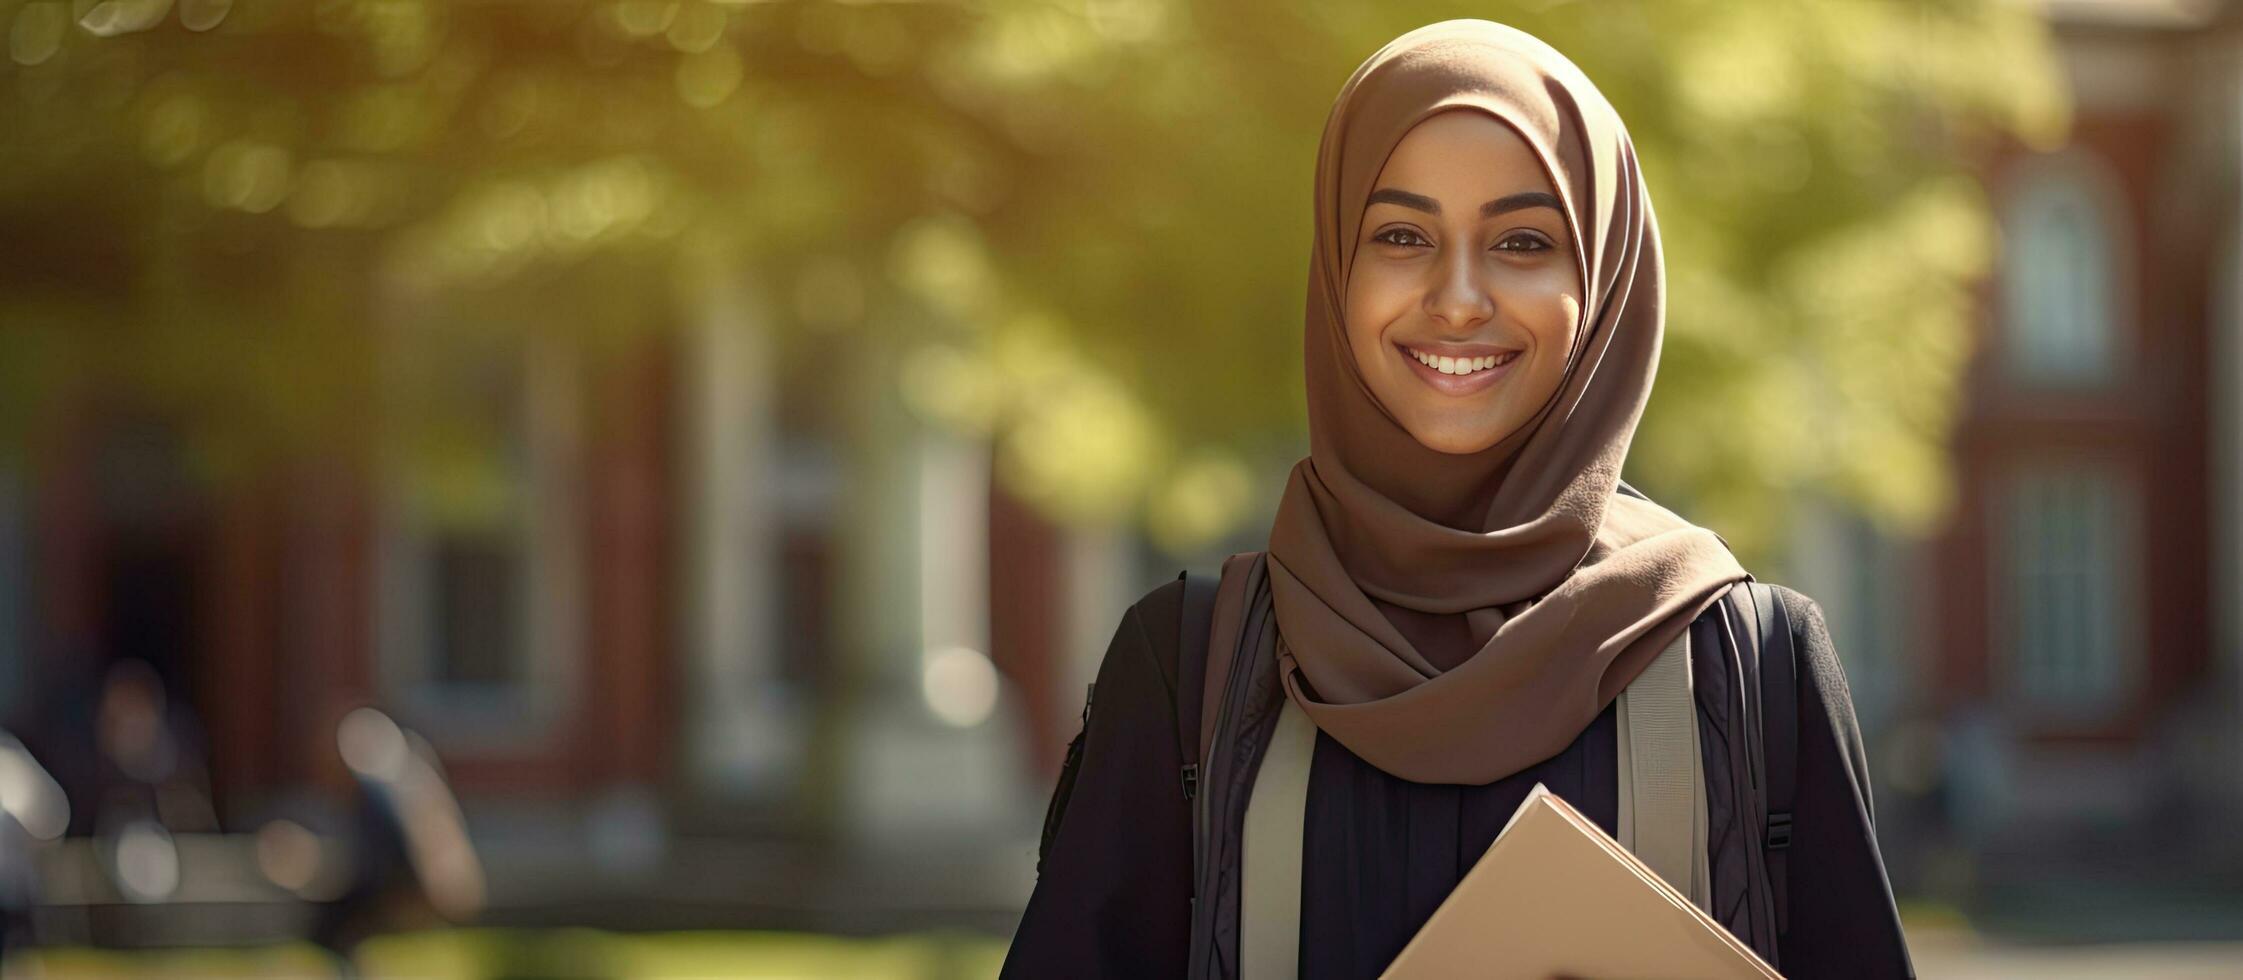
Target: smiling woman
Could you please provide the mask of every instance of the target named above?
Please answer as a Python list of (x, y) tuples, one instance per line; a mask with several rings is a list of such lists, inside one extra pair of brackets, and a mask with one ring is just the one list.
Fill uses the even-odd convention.
[(1582, 284), (1578, 249), (1548, 175), (1528, 144), (1509, 126), (1483, 111), (1458, 109), (1439, 112), (1412, 128), (1390, 154), (1367, 201), (1348, 281), (1344, 315), (1351, 349), (1367, 385), (1403, 428), (1429, 448), (1452, 454), (1478, 453), (1516, 431), (1552, 399), (1564, 374), (1581, 324)]
[[(1231, 556), (1217, 582), (1168, 582), (1133, 605), (1116, 631), (1047, 814), (1038, 881), (1005, 964), (1005, 977), (1361, 978), (1382, 975), (1537, 785), (1566, 800), (1761, 958), (1790, 976), (1908, 976), (1910, 966), (1870, 820), (1866, 765), (1842, 671), (1814, 601), (1753, 580), (1717, 535), (1629, 489), (1619, 477), (1659, 365), (1667, 301), (1658, 229), (1632, 141), (1609, 102), (1567, 58), (1531, 36), (1484, 20), (1451, 20), (1411, 31), (1373, 54), (1341, 88), (1319, 146), (1303, 340), (1310, 451), (1289, 473), (1265, 550)], [(1513, 949), (1490, 949), (1484, 976), (1542, 976)]]

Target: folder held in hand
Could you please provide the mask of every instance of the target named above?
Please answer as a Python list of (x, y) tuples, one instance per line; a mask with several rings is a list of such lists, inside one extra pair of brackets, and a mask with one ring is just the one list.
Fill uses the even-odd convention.
[(1585, 980), (1781, 978), (1750, 949), (1586, 817), (1538, 783), (1486, 851), (1381, 976), (1387, 980), (1430, 980), (1434, 978), (1581, 978)]

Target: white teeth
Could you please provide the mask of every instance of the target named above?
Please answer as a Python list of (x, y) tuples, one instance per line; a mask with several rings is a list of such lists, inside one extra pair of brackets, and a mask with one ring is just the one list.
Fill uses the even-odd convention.
[(1495, 355), (1472, 358), (1459, 358), (1431, 355), (1411, 349), (1410, 353), (1419, 361), (1445, 374), (1462, 375), (1508, 363), (1517, 355), (1516, 351)]

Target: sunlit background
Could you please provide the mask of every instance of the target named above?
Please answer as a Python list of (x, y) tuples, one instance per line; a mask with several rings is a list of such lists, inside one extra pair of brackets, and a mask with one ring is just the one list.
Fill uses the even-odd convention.
[(1314, 147), (1331, 98), (1360, 59), (1403, 30), (1457, 15), (1513, 22), (1568, 52), (1617, 104), (1643, 154), (1673, 279), (1663, 369), (1626, 476), (1829, 609), (1870, 750), (1880, 836), (1923, 976), (2228, 976), (2243, 950), (2243, 370), (2243, 1), (1687, 0), (1438, 3), (1415, 0), (629, 0), (0, 0), (0, 972), (7, 976), (992, 977), (1033, 881), (1037, 829), (1096, 663), (1128, 603), (1171, 577), (1262, 546), (1285, 469), (1306, 450), (1299, 353)]

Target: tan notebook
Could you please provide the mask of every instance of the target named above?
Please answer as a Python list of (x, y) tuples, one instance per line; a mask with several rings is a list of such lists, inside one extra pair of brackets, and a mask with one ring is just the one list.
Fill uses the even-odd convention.
[(1381, 976), (1390, 980), (1430, 980), (1434, 978), (1594, 978), (1600, 980), (1779, 977), (1755, 953), (1570, 805), (1538, 783), (1480, 859)]

